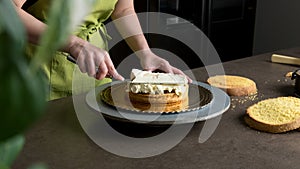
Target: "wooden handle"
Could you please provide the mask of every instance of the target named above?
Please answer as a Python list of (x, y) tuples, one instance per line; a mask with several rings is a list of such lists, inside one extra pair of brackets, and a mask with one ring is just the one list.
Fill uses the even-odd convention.
[(294, 65), (300, 65), (300, 58), (288, 56), (276, 54), (273, 54), (271, 58), (271, 61), (277, 63), (291, 64)]

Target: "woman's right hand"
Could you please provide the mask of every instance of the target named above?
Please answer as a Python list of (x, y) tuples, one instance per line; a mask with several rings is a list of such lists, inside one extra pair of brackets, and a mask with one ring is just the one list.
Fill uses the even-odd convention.
[(112, 77), (118, 80), (124, 80), (124, 78), (119, 74), (115, 68), (113, 63), (108, 52), (91, 44), (88, 42), (75, 36), (71, 36), (69, 43), (65, 48), (66, 49), (65, 51), (72, 55), (77, 61), (77, 65), (78, 65), (82, 73), (87, 73), (89, 76), (94, 77), (99, 80), (100, 80), (106, 77)]
[[(111, 60), (109, 54), (105, 50), (101, 49), (78, 37), (73, 35), (71, 35), (67, 44), (61, 50), (70, 54), (76, 59), (77, 59), (77, 63), (79, 67), (82, 72), (94, 77), (97, 79), (102, 79), (107, 76), (112, 77), (118, 80), (123, 80), (124, 78), (118, 74)], [(45, 24), (34, 17), (22, 9), (22, 7), (27, 0), (13, 0), (17, 12), (23, 22), (26, 29), (29, 42), (35, 44), (39, 44), (40, 37), (46, 28), (46, 24)], [(96, 73), (96, 69), (98, 69), (98, 73)]]

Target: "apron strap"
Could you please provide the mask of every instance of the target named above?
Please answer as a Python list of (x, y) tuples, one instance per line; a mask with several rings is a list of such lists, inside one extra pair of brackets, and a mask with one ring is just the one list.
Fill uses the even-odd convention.
[(99, 33), (102, 38), (103, 38), (105, 45), (106, 49), (108, 49), (108, 40), (111, 40), (112, 39), (107, 32), (107, 30), (104, 24), (102, 22), (101, 25), (99, 29)]
[(99, 32), (100, 35), (104, 41), (106, 49), (108, 49), (108, 40), (109, 40), (113, 39), (108, 35), (105, 25), (102, 23), (100, 23), (96, 25), (94, 24), (87, 25), (86, 27), (82, 28), (81, 32), (77, 35), (79, 35), (79, 37), (86, 37), (88, 41), (90, 39), (90, 35), (95, 34), (93, 33)]

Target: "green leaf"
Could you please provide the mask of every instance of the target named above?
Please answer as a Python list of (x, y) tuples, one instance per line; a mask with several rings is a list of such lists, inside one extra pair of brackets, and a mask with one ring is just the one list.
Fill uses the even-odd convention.
[(16, 136), (5, 141), (0, 143), (0, 164), (3, 164), (3, 166), (8, 166), (12, 165), (13, 162), (16, 158), (20, 152), (24, 144), (24, 140), (25, 140), (23, 136), (19, 135)]
[(75, 26), (77, 26), (87, 12), (92, 6), (96, 0), (62, 0), (64, 1), (58, 0), (54, 0), (50, 2), (52, 3), (49, 13), (49, 17), (47, 21), (48, 26), (42, 37), (41, 42), (41, 46), (36, 53), (33, 61), (31, 66), (30, 66), (33, 71), (36, 71), (41, 63), (49, 62), (55, 52), (60, 49), (74, 30)]
[(9, 169), (9, 167), (7, 165), (3, 164), (0, 162), (0, 169)]
[[(17, 14), (16, 13), (11, 1), (12, 0), (1, 0), (0, 3), (0, 33), (4, 31), (4, 30), (8, 32), (15, 41), (16, 42), (21, 43), (19, 42), (24, 43), (26, 40), (25, 31), (23, 27), (24, 26), (20, 26), (20, 20)], [(3, 42), (1, 38), (1, 42)], [(2, 45), (1, 48), (3, 47)]]
[[(59, 0), (54, 0), (52, 3), (48, 23), (47, 21), (48, 27), (41, 39), (41, 45), (32, 61), (30, 67), (28, 64), (23, 53), (26, 39), (24, 28), (17, 15), (11, 0), (0, 0), (0, 75), (1, 79), (0, 88), (0, 108), (1, 113), (0, 124), (0, 141), (6, 139), (22, 132), (27, 128), (44, 112), (46, 93), (45, 84), (39, 69), (41, 65), (47, 63), (52, 57), (52, 56), (66, 40), (72, 30), (72, 20), (71, 18), (72, 14), (81, 12), (73, 9), (73, 5), (77, 7), (84, 3), (92, 3), (93, 0), (88, 1), (78, 0), (67, 0), (63, 1)], [(61, 15), (63, 11), (65, 14)]]
[(28, 71), (22, 71), (22, 67), (26, 68), (25, 64), (21, 62), (15, 64), (14, 70), (6, 71), (7, 75), (1, 80), (3, 80), (0, 84), (1, 91), (0, 99), (2, 100), (0, 103), (1, 110), (0, 127), (0, 140), (5, 139), (19, 133), (24, 131), (28, 127), (44, 113), (44, 108), (46, 103), (45, 98), (45, 93), (44, 84), (41, 76), (28, 73)]
[[(45, 99), (45, 86), (44, 82), (39, 74), (30, 72), (29, 69), (28, 64), (23, 53), (24, 47), (24, 39), (26, 39), (22, 23), (17, 19), (18, 17), (10, 0), (2, 0), (0, 3), (0, 10), (1, 16), (0, 23), (0, 74), (1, 78), (0, 89), (0, 106), (1, 110), (0, 127), (0, 141), (6, 139), (22, 132), (40, 116), (44, 112), (43, 109), (46, 102)], [(5, 10), (8, 14), (1, 15)]]
[[(35, 71), (39, 68), (40, 64), (43, 63), (49, 62), (55, 52), (64, 44), (71, 33), (70, 20), (69, 11), (71, 7), (71, 0), (63, 0), (65, 1), (58, 0), (54, 0), (52, 3), (50, 10), (49, 18), (47, 22), (48, 26), (41, 39), (41, 46), (37, 51), (31, 66), (32, 70)], [(62, 10), (64, 14), (62, 16)]]

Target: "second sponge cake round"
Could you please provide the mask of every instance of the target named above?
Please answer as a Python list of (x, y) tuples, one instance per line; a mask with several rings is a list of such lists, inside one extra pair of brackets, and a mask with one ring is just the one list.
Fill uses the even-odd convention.
[(254, 81), (248, 78), (239, 76), (227, 75), (219, 75), (215, 76), (208, 78), (207, 82), (211, 85), (215, 87), (217, 87), (224, 90), (229, 94), (227, 95), (236, 96), (245, 96), (252, 95), (257, 93), (257, 89), (256, 84)]
[(296, 129), (300, 127), (300, 99), (293, 97), (278, 97), (264, 100), (257, 103), (249, 107), (246, 112), (245, 121), (249, 126), (258, 130), (274, 133), (279, 133), (288, 131)]

